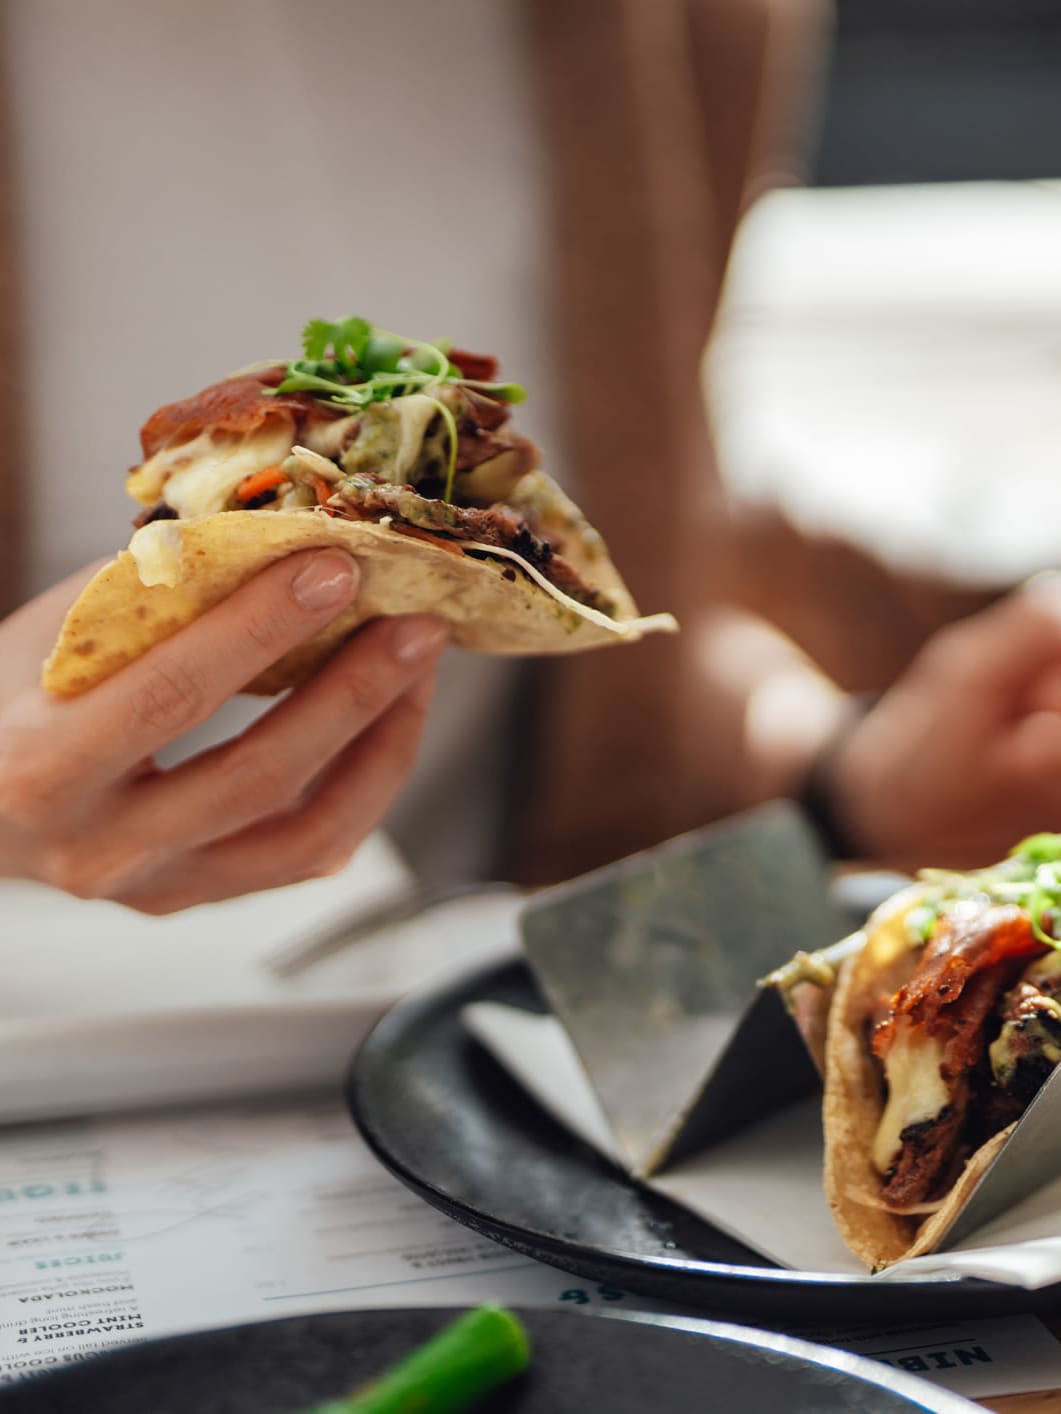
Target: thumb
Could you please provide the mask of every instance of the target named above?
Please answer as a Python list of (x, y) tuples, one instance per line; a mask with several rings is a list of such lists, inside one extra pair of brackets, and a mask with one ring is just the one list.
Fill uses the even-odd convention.
[[(1037, 797), (1061, 803), (1061, 712), (1041, 710), (1033, 711), (1014, 723), (1003, 739), (996, 744), (996, 762), (1002, 780), (1008, 783), (1008, 790), (1015, 795), (1023, 789), (1031, 789)], [(1041, 828), (1054, 828), (1044, 823)]]
[(1061, 661), (1046, 667), (1043, 671), (1029, 686), (1027, 705), (1029, 711), (1041, 711), (1061, 714)]
[(990, 698), (1012, 700), (1017, 693), (1025, 694), (1031, 689), (1048, 690), (1040, 706), (1061, 705), (1061, 575), (1040, 576), (987, 609), (945, 630), (945, 647), (940, 643), (939, 664), (967, 688)]

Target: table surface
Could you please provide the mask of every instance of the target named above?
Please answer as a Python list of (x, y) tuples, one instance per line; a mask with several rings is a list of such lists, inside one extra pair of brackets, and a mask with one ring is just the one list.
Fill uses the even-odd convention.
[[(1061, 1388), (1052, 1390), (995, 1397), (975, 1402), (999, 1414), (1057, 1414), (1061, 1407)], [(1055, 1337), (1061, 1342), (1061, 1311), (1040, 1317)]]
[[(1061, 1411), (1061, 1388), (1050, 1391), (994, 1397), (980, 1401), (982, 1406), (1002, 1414), (1039, 1414), (1046, 1411)], [(1061, 1340), (1061, 1305), (1058, 1310), (1050, 1313), (1043, 1322), (1057, 1340)], [(271, 1156), (274, 1150), (286, 1155), (289, 1147), (285, 1144), (278, 1145), (270, 1142), (264, 1145), (263, 1152)], [(344, 1140), (342, 1151), (346, 1155), (349, 1146), (345, 1143), (348, 1120), (343, 1115), (341, 1129)], [(173, 1128), (181, 1128), (177, 1120), (167, 1120), (166, 1129), (172, 1139)], [(129, 1120), (130, 1124), (150, 1125), (150, 1119), (142, 1115), (139, 1120)], [(321, 1140), (321, 1152), (326, 1154), (330, 1149), (326, 1134)], [(371, 1172), (366, 1171), (364, 1182), (371, 1183), (375, 1170), (374, 1161), (371, 1165)], [(248, 1142), (246, 1158), (250, 1161), (254, 1148)], [(297, 1175), (300, 1185), (305, 1176)], [(201, 1140), (202, 1134), (196, 1134), (197, 1143)]]

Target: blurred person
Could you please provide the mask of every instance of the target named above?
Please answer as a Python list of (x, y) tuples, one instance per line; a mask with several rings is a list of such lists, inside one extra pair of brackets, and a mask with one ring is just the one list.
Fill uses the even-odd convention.
[[(153, 762), (155, 752), (209, 716), (248, 680), (322, 626), (357, 594), (357, 564), (343, 552), (299, 553), (269, 568), (198, 620), (101, 685), (71, 702), (51, 699), (37, 687), (40, 662), (83, 575), (61, 583), (0, 623), (0, 655), (6, 667), (0, 699), (0, 877), (35, 878), (84, 897), (107, 897), (153, 915), (325, 875), (343, 868), (399, 790), (412, 763), (431, 698), (435, 661), (445, 641), (445, 625), (425, 615), (376, 620), (359, 631), (319, 673), (235, 738), (163, 772)], [(803, 801), (833, 851), (917, 867), (945, 841), (948, 859), (983, 863), (1027, 832), (1055, 820), (1061, 781), (1061, 576), (1050, 577), (932, 638), (906, 675), (865, 715), (836, 716), (838, 729), (819, 753)]]
[[(685, 631), (675, 639), (543, 665), (528, 675), (510, 663), (450, 653), (428, 722), (424, 759), (387, 822), (423, 877), (468, 877), (495, 871), (534, 881), (566, 876), (773, 794), (804, 794), (842, 850), (891, 860), (1000, 852), (1020, 831), (1051, 826), (1056, 718), (1049, 688), (1058, 646), (1056, 591), (1022, 595), (931, 640), (905, 677), (867, 714), (787, 641), (730, 602), (741, 540), (720, 488), (698, 380), (739, 215), (758, 190), (791, 176), (823, 29), (813, 0), (542, 0), (538, 3), (402, 0), (385, 8), (330, 0), (297, 13), (270, 0), (187, 0), (179, 7), (126, 0), (6, 0), (5, 43), (14, 122), (23, 334), (5, 366), (20, 377), (29, 436), (27, 586), (46, 585), (89, 554), (123, 541), (126, 512), (117, 471), (145, 414), (267, 349), (285, 350), (306, 315), (360, 313), (500, 353), (504, 370), (532, 391), (520, 420), (607, 538), (642, 607), (676, 611)], [(359, 636), (340, 658), (364, 654), (385, 702), (402, 674)], [(101, 867), (99, 880), (69, 879), (75, 887), (142, 900)], [(184, 877), (195, 833), (150, 867)], [(250, 712), (228, 706), (211, 728), (215, 736), (243, 729)], [(102, 719), (86, 698), (84, 744)], [(210, 706), (235, 686), (223, 673), (208, 696)], [(504, 748), (520, 741), (516, 773)], [(391, 768), (381, 801), (403, 776)]]
[[(999, 856), (1025, 832), (1057, 828), (1061, 807), (1058, 588), (1050, 583), (987, 608), (994, 595), (890, 573), (849, 547), (825, 544), (735, 508), (724, 493), (701, 393), (700, 372), (738, 222), (760, 192), (797, 180), (828, 43), (829, 7), (814, 0), (585, 0), (530, 6), (551, 169), (557, 276), (554, 292), (556, 350), (566, 394), (560, 413), (575, 495), (605, 536), (639, 603), (674, 611), (684, 632), (637, 646), (636, 653), (546, 664), (540, 675), (510, 861), (524, 878), (542, 882), (600, 864), (776, 795), (796, 795), (816, 811), (836, 852), (888, 864), (977, 864)], [(776, 630), (777, 621), (800, 626), (802, 647)], [(861, 692), (879, 699), (867, 714)]]

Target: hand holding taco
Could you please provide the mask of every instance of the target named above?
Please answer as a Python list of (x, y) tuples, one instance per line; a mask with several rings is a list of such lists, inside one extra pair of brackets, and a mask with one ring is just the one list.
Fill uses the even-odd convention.
[(81, 897), (107, 898), (154, 915), (333, 873), (343, 867), (384, 813), (408, 776), (429, 708), (435, 666), (447, 638), (445, 625), (432, 616), (380, 618), (339, 650), (322, 670), (233, 738), (163, 770), (153, 756), (212, 715), (228, 698), (356, 601), (360, 573), (355, 559), (333, 548), (287, 556), (89, 693), (63, 700), (38, 688), (41, 657), (87, 574), (58, 585), (0, 623), (0, 651), (6, 668), (0, 688), (0, 876), (40, 881)]
[(511, 427), (511, 408), (525, 396), (518, 385), (498, 381), (496, 359), (401, 337), (354, 317), (334, 323), (314, 320), (304, 329), (301, 359), (260, 363), (153, 414), (141, 431), (143, 459), (128, 477), (127, 489), (144, 507), (129, 549), (96, 576), (69, 614), (43, 676), (44, 687), (61, 696), (77, 695), (106, 678), (229, 594), (270, 563), (296, 550), (334, 545), (356, 555), (363, 575), (358, 603), (249, 686), (251, 691), (274, 693), (305, 679), (359, 623), (383, 615), (429, 612), (447, 619), (456, 644), (495, 654), (567, 653), (677, 627), (670, 615), (641, 618), (602, 541), (565, 494), (538, 466), (538, 450)]

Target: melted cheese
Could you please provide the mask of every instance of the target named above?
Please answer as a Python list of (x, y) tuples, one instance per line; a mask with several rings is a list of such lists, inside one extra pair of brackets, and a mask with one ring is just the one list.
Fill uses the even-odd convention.
[(126, 487), (135, 498), (146, 504), (152, 504), (163, 497), (184, 518), (215, 513), (222, 510), (238, 483), (247, 475), (283, 461), (291, 449), (294, 436), (285, 423), (239, 439), (207, 430), (188, 442), (161, 450), (130, 475)]
[(403, 482), (408, 479), (406, 473), (412, 470), (420, 455), (427, 427), (439, 411), (435, 400), (420, 394), (414, 394), (394, 400), (393, 405), (399, 413), (400, 433), (394, 471)]
[(900, 1021), (893, 1044), (885, 1060), (884, 1066), (888, 1089), (888, 1099), (879, 1124), (872, 1151), (873, 1166), (883, 1175), (889, 1171), (901, 1146), (901, 1133), (907, 1126), (935, 1118), (949, 1103), (948, 1091), (940, 1074), (943, 1046), (942, 1039), (916, 1034), (907, 1023)]
[(182, 549), (182, 530), (179, 521), (163, 520), (150, 523), (135, 532), (130, 542), (129, 550), (135, 559), (140, 580), (147, 587), (157, 585), (176, 586), (181, 563)]
[(340, 472), (335, 462), (308, 447), (296, 444), (292, 449), (291, 455), (284, 463), (285, 472), (295, 478), (303, 471), (313, 477), (318, 477), (333, 485), (338, 484), (341, 478)]
[(330, 420), (318, 420), (304, 427), (301, 434), (303, 445), (311, 451), (326, 458), (338, 458), (344, 447), (347, 438), (360, 420), (358, 415)]

